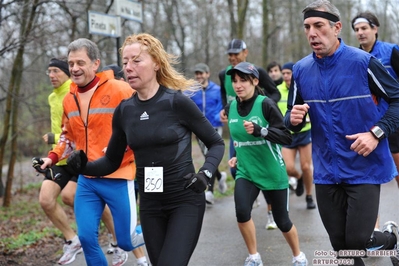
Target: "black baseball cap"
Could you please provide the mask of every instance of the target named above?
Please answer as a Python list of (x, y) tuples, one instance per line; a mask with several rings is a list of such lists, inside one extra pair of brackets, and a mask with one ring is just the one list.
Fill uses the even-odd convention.
[(227, 52), (229, 54), (235, 54), (239, 53), (243, 50), (247, 49), (247, 47), (244, 41), (239, 39), (232, 39), (228, 45)]
[(112, 70), (113, 70), (114, 74), (114, 76), (117, 80), (118, 79), (124, 78), (124, 74), (122, 68), (120, 67), (116, 64), (110, 64), (112, 65), (107, 65), (103, 67), (101, 71)]
[(226, 72), (227, 75), (232, 75), (235, 71), (239, 71), (246, 74), (250, 74), (254, 75), (258, 80), (259, 78), (259, 73), (255, 65), (252, 64), (247, 62), (242, 62), (238, 64), (237, 65)]

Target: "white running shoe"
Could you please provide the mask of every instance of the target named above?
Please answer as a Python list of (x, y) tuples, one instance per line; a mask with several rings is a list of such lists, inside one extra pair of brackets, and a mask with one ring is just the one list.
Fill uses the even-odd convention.
[(80, 242), (78, 239), (78, 241), (74, 243), (71, 241), (67, 241), (65, 245), (64, 243), (63, 250), (64, 254), (63, 255), (58, 262), (58, 264), (63, 265), (69, 264), (75, 260), (77, 254), (82, 252), (83, 250)]
[(272, 213), (272, 211), (268, 211), (268, 219), (267, 223), (265, 227), (267, 230), (271, 230), (276, 229), (278, 228), (274, 220)]
[(263, 266), (263, 263), (260, 257), (256, 259), (253, 259), (249, 256), (245, 259), (244, 266)]
[(212, 205), (214, 204), (214, 196), (212, 192), (213, 191), (206, 191), (205, 195), (206, 201), (207, 204)]
[(113, 238), (112, 234), (108, 234), (108, 242), (109, 242), (107, 250), (107, 254), (113, 254), (115, 247), (113, 247), (111, 243), (113, 242)]
[(112, 259), (112, 266), (121, 266), (125, 264), (127, 262), (128, 258), (128, 254), (127, 252), (123, 250), (118, 247), (114, 248)]
[(227, 180), (227, 173), (225, 172), (221, 172), (221, 177), (219, 181), (218, 182), (218, 188), (220, 193), (222, 194), (226, 193), (226, 192), (228, 188), (226, 180)]
[(254, 209), (260, 206), (261, 204), (258, 198), (257, 197), (253, 204), (253, 207), (252, 208)]
[(297, 178), (291, 176), (290, 178), (289, 176), (289, 187), (291, 191), (295, 191), (297, 187)]
[(308, 261), (304, 253), (302, 252), (300, 252), (299, 259), (298, 257), (296, 260), (294, 256), (292, 260), (293, 266), (306, 266), (308, 265)]

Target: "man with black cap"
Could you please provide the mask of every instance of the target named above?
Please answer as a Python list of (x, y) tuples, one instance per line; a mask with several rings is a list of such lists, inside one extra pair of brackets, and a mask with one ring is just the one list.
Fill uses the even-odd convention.
[[(235, 100), (236, 95), (233, 88), (232, 83), (231, 76), (227, 75), (226, 76), (226, 72), (234, 67), (241, 62), (245, 62), (248, 55), (248, 49), (246, 44), (243, 40), (237, 39), (232, 39), (228, 45), (227, 50), (228, 59), (230, 63), (230, 65), (219, 73), (219, 77), (221, 89), (221, 94), (223, 107)], [(267, 96), (277, 103), (280, 99), (280, 94), (276, 87), (275, 83), (273, 81), (269, 76), (265, 69), (256, 66), (259, 73), (259, 85), (263, 90), (265, 95)], [(222, 123), (227, 123), (227, 118), (225, 114), (225, 110), (222, 110), (220, 114)], [(229, 147), (230, 159), (234, 153), (234, 147), (232, 142), (230, 139), (230, 149)], [(231, 173), (234, 179), (235, 177), (235, 170), (231, 168)]]
[[(209, 79), (210, 75), (210, 71), (209, 66), (204, 63), (199, 63), (194, 66), (195, 79), (201, 84), (202, 90), (198, 90), (191, 94), (190, 97), (195, 103), (212, 125), (219, 135), (222, 135), (223, 127), (219, 114), (223, 107), (220, 94), (220, 86), (216, 84)], [(227, 184), (226, 182), (227, 176), (226, 172), (221, 172), (217, 169), (215, 173), (210, 180), (210, 185), (205, 193), (206, 203), (210, 205), (214, 204), (214, 198), (213, 191), (215, 180), (216, 178), (218, 181), (218, 188), (221, 193), (225, 193), (227, 190)], [(198, 143), (204, 156), (207, 154), (207, 148), (201, 140), (197, 138)]]
[[(313, 173), (317, 203), (321, 219), (328, 234), (333, 249), (337, 251), (338, 259), (349, 260), (356, 266), (365, 265), (361, 257), (349, 251), (360, 251), (380, 249), (397, 249), (398, 224), (391, 221), (385, 223), (381, 232), (373, 232), (378, 213), (381, 185), (390, 181), (398, 174), (391, 156), (387, 137), (399, 127), (399, 85), (386, 70), (377, 58), (357, 48), (346, 45), (342, 39), (338, 37), (342, 29), (339, 10), (327, 0), (319, 0), (308, 5), (303, 11), (303, 26), (306, 37), (313, 52), (293, 65), (293, 79), (288, 96), (287, 111), (285, 115), (285, 126), (295, 132), (299, 132), (307, 123), (306, 119), (308, 112), (311, 122)], [(398, 257), (391, 257), (393, 265), (399, 265)]]
[[(55, 173), (58, 173), (57, 178), (53, 178), (49, 175), (46, 175), (40, 189), (39, 200), (41, 206), (47, 216), (52, 222), (62, 233), (66, 242), (63, 255), (58, 262), (60, 265), (68, 264), (74, 261), (77, 253), (82, 252), (81, 244), (77, 235), (71, 227), (67, 216), (64, 210), (57, 201), (57, 197), (61, 194), (62, 199), (65, 204), (73, 207), (75, 193), (77, 185), (77, 176), (70, 173), (66, 164), (66, 160), (62, 160), (52, 167)], [(58, 141), (62, 131), (63, 101), (65, 95), (69, 92), (71, 83), (68, 63), (62, 59), (52, 58), (48, 66), (46, 73), (49, 77), (51, 83), (53, 87), (53, 91), (48, 98), (48, 102), (50, 106), (51, 120), (51, 131), (43, 135), (43, 140), (48, 144), (55, 145)]]

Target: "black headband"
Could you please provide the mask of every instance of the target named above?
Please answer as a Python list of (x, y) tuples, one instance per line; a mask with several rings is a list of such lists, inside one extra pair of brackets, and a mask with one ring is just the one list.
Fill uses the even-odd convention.
[(340, 19), (335, 15), (327, 12), (315, 10), (309, 10), (304, 13), (304, 21), (306, 18), (313, 17), (319, 17), (324, 18), (331, 21), (336, 22), (338, 22)]

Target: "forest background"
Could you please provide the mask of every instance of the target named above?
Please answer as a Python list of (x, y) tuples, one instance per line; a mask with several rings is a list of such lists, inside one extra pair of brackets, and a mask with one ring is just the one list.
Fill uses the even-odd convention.
[[(151, 0), (141, 1), (143, 18), (143, 23), (122, 19), (122, 33), (120, 38), (114, 38), (89, 34), (88, 19), (88, 11), (95, 11), (108, 14), (115, 14), (115, 0), (0, 0), (0, 170), (0, 197), (3, 197), (3, 207), (9, 207), (12, 199), (12, 190), (16, 164), (34, 156), (44, 156), (50, 147), (41, 141), (41, 136), (50, 130), (50, 118), (47, 96), (53, 90), (45, 73), (50, 58), (66, 56), (67, 46), (71, 41), (81, 37), (89, 38), (98, 44), (102, 58), (102, 66), (118, 62), (117, 50), (127, 36), (134, 33), (147, 32), (159, 38), (168, 52), (179, 55), (180, 59), (179, 70), (189, 77), (193, 76), (192, 68), (196, 63), (203, 62), (210, 66), (212, 80), (219, 84), (218, 72), (228, 65), (226, 52), (227, 45), (232, 38), (239, 38), (245, 40), (249, 51), (248, 61), (263, 67), (273, 60), (282, 64), (289, 61), (295, 62), (311, 52), (303, 32), (303, 16), (301, 11), (311, 0)], [(330, 1), (340, 9), (343, 28), (340, 36), (349, 45), (358, 46), (350, 21), (358, 12), (368, 10), (374, 12), (380, 20), (379, 39), (385, 41), (399, 43), (399, 0), (334, 0)], [(23, 177), (19, 176), (18, 182), (23, 183)]]

